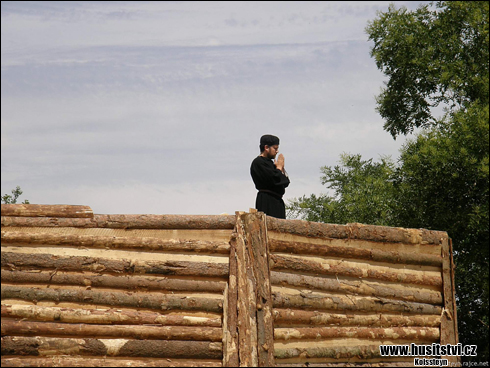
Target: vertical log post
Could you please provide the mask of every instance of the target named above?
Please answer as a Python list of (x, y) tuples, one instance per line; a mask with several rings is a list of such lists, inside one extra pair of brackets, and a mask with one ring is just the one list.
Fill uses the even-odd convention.
[(252, 257), (251, 262), (253, 267), (257, 289), (256, 301), (257, 335), (258, 364), (262, 367), (274, 366), (274, 336), (272, 311), (273, 305), (271, 290), (269, 262), (269, 254), (266, 229), (266, 215), (261, 211), (256, 213), (251, 213), (245, 216), (245, 226), (249, 251), (252, 251)]
[(237, 319), (238, 315), (237, 305), (238, 299), (237, 270), (237, 256), (236, 251), (237, 235), (236, 230), (231, 237), (230, 244), (229, 269), (229, 281), (225, 290), (223, 314), (223, 367), (238, 367), (239, 363)]
[(254, 367), (258, 366), (257, 353), (257, 347), (256, 308), (256, 283), (253, 274), (253, 269), (248, 251), (249, 245), (246, 238), (244, 219), (247, 213), (241, 212), (236, 212), (236, 229), (237, 237), (236, 241), (237, 271), (238, 299), (237, 304), (238, 314), (237, 318), (238, 330), (238, 341), (239, 367)]
[[(442, 269), (443, 287), (444, 307), (441, 318), (440, 345), (450, 344), (454, 345), (458, 344), (457, 319), (457, 315), (455, 299), (454, 266), (452, 252), (452, 241), (448, 238), (442, 239), (442, 256), (443, 262)], [(443, 358), (448, 360), (449, 364), (461, 365), (461, 356), (444, 356)]]
[[(266, 228), (266, 217), (264, 213), (260, 212), (245, 213), (237, 211), (237, 240), (236, 244), (238, 279), (238, 301), (239, 346), (240, 366), (274, 366), (274, 352), (272, 304), (269, 263), (269, 255)], [(249, 326), (250, 331), (244, 331), (243, 325)], [(251, 354), (249, 358), (246, 353)]]

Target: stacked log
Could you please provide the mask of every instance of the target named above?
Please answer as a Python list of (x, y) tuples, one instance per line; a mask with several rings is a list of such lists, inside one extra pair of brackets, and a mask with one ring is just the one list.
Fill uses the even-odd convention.
[(2, 276), (2, 366), (223, 366), (223, 311), (229, 303), (223, 295), (228, 288), (230, 244), (236, 216), (117, 215), (94, 215), (88, 206), (2, 205), (2, 252), (1, 256)]
[(451, 243), (446, 233), (421, 229), (394, 228), (356, 224), (338, 225), (275, 219), (257, 211), (237, 212), (235, 216), (133, 215), (96, 215), (88, 206), (2, 205), (1, 229), (2, 305), (2, 366), (289, 366), (412, 366), (414, 357), (381, 357), (379, 349), (380, 344), (457, 344), (456, 314)]
[(444, 309), (442, 272), (443, 266), (442, 247), (448, 238), (445, 232), (372, 226), (358, 224), (338, 225), (314, 223), (296, 220), (283, 220), (267, 217), (267, 221), (273, 303), (275, 363), (279, 366), (315, 366), (372, 364), (378, 366), (413, 365), (413, 357), (386, 358), (380, 355), (379, 344), (428, 344), (441, 341), (441, 316)]

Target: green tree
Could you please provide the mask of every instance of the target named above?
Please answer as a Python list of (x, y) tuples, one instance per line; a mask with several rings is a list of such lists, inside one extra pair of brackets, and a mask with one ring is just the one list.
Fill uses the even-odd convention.
[(488, 45), (489, 5), (488, 1), (448, 1), (436, 3), (436, 9), (430, 9), (434, 4), (422, 6), (412, 12), (405, 8), (395, 9), (392, 4), (386, 13), (379, 14), (378, 18), (368, 24), (366, 30), (374, 45), (371, 52), (379, 69), (389, 78), (385, 88), (377, 98), (379, 114), (387, 121), (383, 127), (395, 137), (399, 134), (407, 134), (417, 127), (430, 127), (437, 123), (437, 117), (433, 116), (432, 109), (441, 104), (455, 110), (466, 108), (473, 102), (488, 103), (489, 94), (488, 79), (489, 51)]
[(404, 145), (397, 167), (387, 157), (378, 163), (368, 160), (362, 160), (360, 155), (342, 155), (339, 166), (322, 168), (322, 183), (333, 191), (333, 195), (307, 196), (290, 201), (287, 207), (289, 218), (299, 217), (311, 221), (342, 224), (352, 222), (411, 228), (423, 228), (447, 231), (453, 241), (456, 270), (456, 293), (458, 312), (458, 323), (460, 342), (466, 345), (478, 345), (478, 356), (465, 358), (480, 361), (488, 360), (489, 354), (488, 348), (489, 264), (489, 195), (489, 106), (482, 108), (476, 107), (456, 113), (450, 122), (443, 127), (425, 131)]
[(288, 205), (288, 217), (300, 217), (309, 221), (326, 222), (339, 224), (357, 222), (381, 225), (388, 225), (392, 223), (393, 209), (393, 186), (392, 182), (395, 166), (389, 157), (382, 157), (380, 163), (373, 162), (373, 160), (362, 160), (360, 155), (341, 154), (340, 164), (332, 168), (327, 166), (320, 168), (323, 174), (321, 182), (333, 191), (333, 196), (323, 194), (317, 197), (313, 194), (309, 198), (305, 196), (299, 199), (292, 200)]
[[(447, 231), (453, 239), (456, 268), (456, 283), (460, 342), (478, 345), (478, 357), (465, 359), (480, 361), (489, 359), (488, 291), (489, 263), (488, 213), (489, 81), (489, 3), (485, 1), (448, 1), (422, 6), (412, 12), (390, 6), (387, 12), (381, 14), (365, 28), (369, 37), (374, 43), (371, 53), (378, 67), (389, 78), (386, 87), (377, 98), (379, 114), (386, 120), (384, 127), (393, 137), (411, 132), (420, 127), (428, 129), (403, 148), (395, 186), (398, 194), (397, 226), (422, 227)], [(443, 103), (446, 114), (441, 117), (433, 116), (433, 108)]]
[[(23, 193), (19, 185), (13, 190), (10, 192), (12, 193), (11, 195), (7, 194), (3, 196), (2, 195), (1, 201), (2, 203), (7, 204), (13, 204), (17, 203), (17, 200)], [(23, 204), (29, 204), (29, 202), (28, 200), (24, 200)]]
[(489, 235), (488, 231), (489, 217), (489, 110), (488, 105), (484, 107), (474, 106), (466, 111), (458, 111), (446, 126), (419, 134), (416, 140), (405, 145), (401, 153), (401, 165), (395, 185), (397, 195), (396, 226), (436, 229), (447, 231), (453, 240), (454, 250), (456, 289), (460, 341), (464, 344), (478, 345), (478, 356), (475, 360), (480, 361), (489, 357), (488, 345), (489, 267)]
[[(327, 222), (361, 222), (447, 231), (453, 242), (456, 267), (456, 293), (460, 342), (465, 345), (477, 345), (478, 357), (465, 357), (464, 360), (488, 361), (489, 357), (489, 238), (488, 231), (489, 219), (488, 198), (489, 176), (489, 3), (481, 1), (450, 1), (421, 6), (415, 12), (390, 6), (387, 12), (378, 14), (378, 18), (369, 23), (366, 30), (374, 45), (371, 53), (378, 67), (389, 78), (385, 88), (377, 98), (378, 110), (385, 121), (384, 129), (395, 137), (413, 132), (417, 127), (423, 130), (403, 146), (397, 166), (386, 165), (386, 170), (361, 170), (375, 164), (353, 155), (361, 165), (356, 168), (347, 160), (340, 161), (345, 168), (323, 169), (323, 183), (335, 190), (335, 196), (304, 197), (290, 202), (289, 213), (308, 219)], [(444, 108), (444, 116), (434, 116), (434, 108), (442, 104)], [(353, 180), (353, 185), (345, 185), (345, 180)], [(359, 204), (361, 210), (349, 211)], [(375, 195), (374, 199), (361, 197)], [(375, 206), (381, 205), (381, 214)]]

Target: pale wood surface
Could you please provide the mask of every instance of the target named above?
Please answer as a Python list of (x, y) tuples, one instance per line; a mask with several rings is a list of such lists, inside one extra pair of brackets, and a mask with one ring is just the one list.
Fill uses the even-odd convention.
[(154, 358), (135, 358), (131, 359), (123, 358), (110, 358), (104, 357), (92, 358), (85, 356), (51, 356), (47, 357), (18, 357), (12, 358), (6, 357), (2, 357), (1, 362), (2, 367), (93, 367), (222, 367), (221, 360), (184, 359)]
[(174, 311), (169, 313), (150, 311), (126, 309), (111, 309), (98, 307), (99, 309), (92, 308), (89, 304), (86, 309), (81, 308), (87, 305), (81, 304), (78, 305), (79, 308), (71, 308), (67, 306), (57, 306), (53, 305), (49, 306), (38, 305), (26, 304), (18, 304), (22, 301), (16, 300), (3, 300), (1, 308), (1, 316), (26, 320), (37, 321), (92, 324), (133, 325), (185, 326), (196, 326), (221, 327), (221, 315), (217, 313), (213, 314), (191, 313), (188, 311), (182, 315)]
[(10, 336), (1, 338), (1, 349), (2, 355), (29, 355), (33, 356), (68, 355), (78, 355), (119, 357), (152, 357), (156, 358), (205, 359), (222, 359), (222, 342), (186, 341), (162, 340), (138, 340), (114, 339), (68, 338)]
[(51, 205), (29, 204), (1, 204), (1, 216), (10, 216), (33, 217), (53, 217), (76, 218), (93, 218), (94, 216), (92, 209), (88, 206), (78, 205)]

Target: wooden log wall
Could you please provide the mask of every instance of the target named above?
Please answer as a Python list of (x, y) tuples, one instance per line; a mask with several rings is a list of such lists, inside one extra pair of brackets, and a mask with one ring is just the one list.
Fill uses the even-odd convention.
[(235, 224), (235, 216), (113, 215), (94, 215), (88, 206), (2, 205), (2, 251), (1, 255), (2, 279), (1, 329), (2, 335), (2, 366), (223, 366), (223, 325), (228, 325), (222, 311), (227, 308), (229, 269), (230, 242)]
[(277, 366), (352, 366), (363, 364), (382, 366), (413, 366), (413, 357), (388, 358), (379, 356), (379, 344), (408, 344), (455, 343), (457, 338), (452, 265), (449, 259), (448, 236), (445, 232), (372, 226), (358, 224), (338, 225), (314, 223), (297, 220), (283, 220), (267, 217), (268, 245), (270, 252), (270, 280), (272, 287), (274, 327), (274, 357)]
[[(96, 215), (86, 206), (2, 205), (2, 305), (2, 366), (287, 366), (413, 366), (413, 358), (386, 358), (379, 355), (379, 344), (430, 344), (435, 342), (458, 344), (451, 242), (445, 232), (372, 226), (357, 224), (337, 225), (275, 219), (256, 211), (238, 212), (233, 216), (137, 215)], [(459, 364), (458, 357), (443, 357)]]

